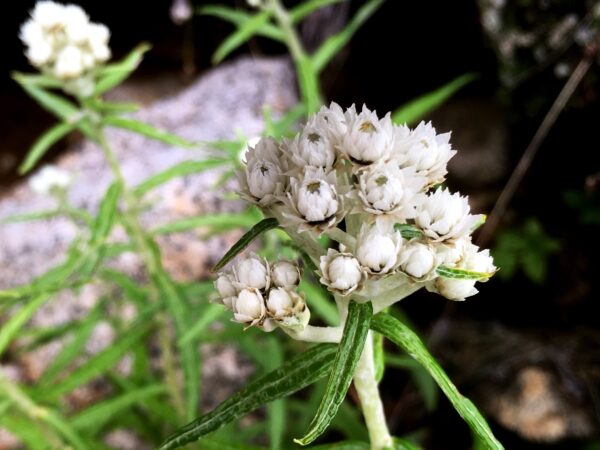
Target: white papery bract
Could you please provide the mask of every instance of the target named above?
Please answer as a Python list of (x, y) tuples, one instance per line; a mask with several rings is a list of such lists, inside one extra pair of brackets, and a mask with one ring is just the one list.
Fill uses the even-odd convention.
[(232, 310), (234, 314), (234, 319), (241, 323), (245, 323), (249, 325), (257, 325), (264, 321), (266, 317), (266, 307), (262, 294), (258, 289), (252, 288), (246, 288), (241, 290), (237, 296), (233, 298), (232, 305)]
[(241, 260), (234, 266), (233, 271), (235, 278), (234, 284), (240, 289), (246, 288), (246, 287), (264, 290), (268, 289), (270, 284), (270, 275), (268, 263), (263, 259), (255, 255), (251, 255)]
[(341, 253), (333, 249), (329, 249), (326, 255), (321, 256), (320, 263), (321, 283), (325, 285), (331, 290), (345, 296), (360, 288), (366, 279), (366, 272), (357, 259), (350, 253)]
[(472, 232), (472, 228), (481, 220), (481, 215), (471, 215), (467, 197), (462, 196), (458, 193), (452, 194), (446, 189), (439, 188), (434, 192), (428, 195), (417, 207), (417, 212), (415, 220), (416, 225), (422, 230), (424, 234), (435, 242), (439, 242), (456, 239), (467, 236)]
[(301, 132), (297, 134), (295, 138), (287, 143), (285, 147), (289, 156), (296, 166), (309, 166), (326, 170), (330, 170), (333, 166), (336, 160), (336, 154), (334, 145), (330, 140), (327, 130), (327, 122), (321, 118), (315, 117), (308, 122)]
[(391, 226), (382, 222), (376, 222), (373, 226), (363, 225), (357, 239), (356, 249), (355, 253), (358, 261), (370, 274), (377, 275), (384, 275), (397, 266), (399, 253), (402, 240), (399, 232), (393, 230)]
[(299, 267), (294, 263), (287, 261), (278, 261), (271, 266), (271, 276), (273, 284), (278, 287), (289, 288), (295, 288), (299, 283), (301, 275)]
[(78, 5), (64, 5), (50, 1), (39, 1), (31, 13), (31, 18), (22, 25), (20, 32), (20, 38), (26, 46), (26, 55), (31, 64), (43, 72), (66, 82), (65, 88), (76, 95), (89, 96), (93, 89), (93, 81), (92, 72), (94, 68), (108, 60), (111, 54), (108, 44), (110, 33), (106, 26), (90, 22), (86, 13)]
[(437, 265), (435, 252), (430, 245), (414, 240), (403, 244), (402, 252), (399, 263), (401, 270), (412, 279), (422, 281), (435, 275), (435, 269)]
[(270, 290), (266, 303), (268, 312), (275, 322), (282, 326), (298, 329), (306, 326), (310, 318), (310, 314), (303, 297), (292, 290), (284, 288), (274, 288)]
[(451, 133), (437, 134), (435, 129), (430, 122), (427, 123), (421, 122), (416, 128), (408, 133), (397, 133), (394, 145), (394, 155), (396, 155), (402, 167), (409, 167), (413, 169), (421, 175), (427, 178), (427, 185), (432, 186), (443, 182), (447, 173), (447, 163), (454, 155), (456, 151), (452, 149), (449, 142)]
[(392, 149), (394, 131), (391, 119), (390, 114), (379, 120), (376, 113), (363, 106), (361, 113), (357, 115), (352, 106), (346, 113), (347, 129), (342, 138), (341, 147), (342, 151), (351, 161), (360, 165), (366, 165), (387, 159)]
[(58, 190), (64, 190), (68, 188), (72, 181), (72, 177), (70, 173), (59, 168), (53, 165), (47, 165), (43, 167), (29, 179), (29, 186), (35, 193), (46, 195)]
[(281, 195), (283, 192), (285, 181), (284, 173), (285, 169), (285, 159), (281, 151), (277, 142), (271, 138), (263, 138), (258, 141), (254, 148), (249, 148), (245, 155), (246, 165), (246, 171), (243, 173), (240, 181), (242, 186), (242, 194), (245, 198), (262, 206), (269, 206), (277, 201), (277, 195)]

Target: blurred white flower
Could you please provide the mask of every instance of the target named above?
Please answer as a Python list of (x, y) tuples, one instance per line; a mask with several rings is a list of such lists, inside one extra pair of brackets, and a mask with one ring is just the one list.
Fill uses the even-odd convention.
[(389, 112), (383, 119), (378, 119), (376, 112), (368, 110), (363, 104), (363, 108), (360, 114), (356, 114), (353, 106), (346, 112), (347, 130), (342, 139), (341, 148), (343, 152), (352, 162), (363, 165), (367, 165), (379, 161), (384, 161), (389, 155), (392, 147), (394, 131)]
[(452, 194), (446, 189), (439, 189), (428, 195), (417, 207), (417, 214), (415, 220), (416, 225), (422, 230), (424, 234), (435, 242), (439, 242), (468, 236), (471, 232), (473, 227), (481, 220), (481, 215), (471, 215), (467, 197), (463, 197), (458, 193)]
[(320, 282), (325, 285), (331, 290), (345, 296), (360, 288), (366, 279), (366, 272), (361, 266), (358, 260), (351, 253), (341, 253), (329, 248), (327, 254), (320, 257), (320, 269), (321, 275)]
[(233, 271), (235, 279), (234, 285), (237, 289), (252, 288), (263, 290), (268, 289), (270, 284), (270, 273), (268, 263), (263, 259), (253, 254), (252, 254), (241, 260), (233, 267)]
[(355, 255), (360, 264), (370, 273), (376, 275), (382, 275), (388, 273), (397, 266), (399, 253), (402, 240), (399, 232), (393, 230), (391, 224), (384, 224), (381, 222), (377, 222), (373, 225), (363, 224), (358, 236)]
[(271, 265), (271, 277), (274, 285), (278, 287), (287, 288), (294, 288), (299, 284), (300, 278), (300, 269), (296, 264), (286, 261), (278, 261)]
[(181, 25), (189, 20), (193, 16), (192, 6), (189, 0), (173, 0), (171, 5), (170, 12), (170, 16), (172, 21), (177, 25)]
[(53, 165), (46, 165), (39, 170), (38, 172), (31, 176), (28, 183), (31, 189), (36, 193), (46, 195), (51, 193), (56, 190), (64, 190), (68, 188), (72, 181), (72, 177), (70, 173), (63, 170)]

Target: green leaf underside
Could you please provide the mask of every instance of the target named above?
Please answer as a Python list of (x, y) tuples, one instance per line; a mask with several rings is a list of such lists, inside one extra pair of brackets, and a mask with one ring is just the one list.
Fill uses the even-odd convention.
[(279, 226), (277, 219), (273, 218), (266, 218), (255, 225), (234, 244), (231, 248), (213, 268), (212, 271), (215, 272), (222, 268), (230, 261), (234, 258), (253, 242), (255, 239), (263, 233)]
[(332, 345), (323, 344), (312, 347), (302, 354), (290, 360), (277, 369), (260, 377), (222, 403), (212, 411), (183, 427), (160, 446), (159, 450), (172, 450), (183, 446), (198, 439), (204, 435), (221, 427), (269, 402), (289, 395), (311, 384), (327, 375), (333, 363), (333, 356), (337, 348)]
[(379, 313), (372, 318), (371, 325), (372, 329), (382, 334), (405, 351), (428, 371), (437, 383), (459, 414), (467, 423), (473, 432), (492, 450), (504, 450), (503, 446), (494, 436), (487, 422), (470, 400), (462, 396), (458, 390), (435, 359), (429, 352), (419, 337), (409, 328), (397, 319), (385, 313)]
[(35, 142), (28, 153), (24, 161), (19, 168), (19, 173), (22, 175), (30, 171), (52, 146), (59, 141), (75, 128), (75, 124), (65, 123), (60, 123), (55, 125), (43, 133)]
[(491, 277), (495, 273), (479, 272), (462, 269), (449, 267), (445, 266), (441, 266), (436, 269), (438, 275), (447, 278), (459, 279), (466, 280), (478, 280), (487, 279)]
[(393, 112), (392, 117), (393, 122), (399, 124), (413, 124), (421, 119), (430, 112), (437, 108), (463, 87), (478, 77), (470, 72), (454, 79), (448, 83), (441, 87), (419, 97), (401, 106)]
[(324, 432), (336, 414), (339, 407), (345, 397), (354, 375), (355, 369), (362, 352), (368, 334), (372, 313), (372, 303), (368, 302), (361, 304), (351, 301), (348, 308), (348, 314), (343, 333), (323, 397), (318, 409), (305, 434), (301, 439), (295, 439), (294, 442), (303, 445), (308, 445)]

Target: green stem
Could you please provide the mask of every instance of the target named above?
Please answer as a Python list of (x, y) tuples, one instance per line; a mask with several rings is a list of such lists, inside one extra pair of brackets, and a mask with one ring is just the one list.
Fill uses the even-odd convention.
[(288, 12), (283, 6), (280, 0), (267, 0), (267, 7), (272, 13), (280, 28), (284, 35), (285, 40), (292, 57), (295, 64), (301, 93), (302, 97), (307, 109), (307, 115), (316, 112), (322, 103), (318, 77), (317, 73), (314, 68), (312, 61), (305, 51), (301, 43)]
[(362, 354), (357, 366), (354, 376), (354, 385), (357, 391), (360, 401), (363, 414), (367, 427), (371, 444), (371, 450), (379, 450), (390, 449), (393, 445), (393, 441), (387, 426), (385, 415), (376, 379), (376, 373), (374, 361), (372, 332), (369, 332)]

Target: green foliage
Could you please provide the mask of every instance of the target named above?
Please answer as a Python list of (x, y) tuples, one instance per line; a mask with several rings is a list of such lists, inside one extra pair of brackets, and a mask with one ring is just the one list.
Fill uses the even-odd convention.
[(545, 281), (549, 263), (549, 257), (560, 249), (560, 242), (547, 234), (538, 220), (532, 217), (528, 219), (521, 227), (503, 230), (498, 236), (496, 244), (492, 252), (496, 263), (501, 269), (498, 273), (501, 279), (507, 280), (511, 278), (520, 270), (534, 283), (540, 284)]

